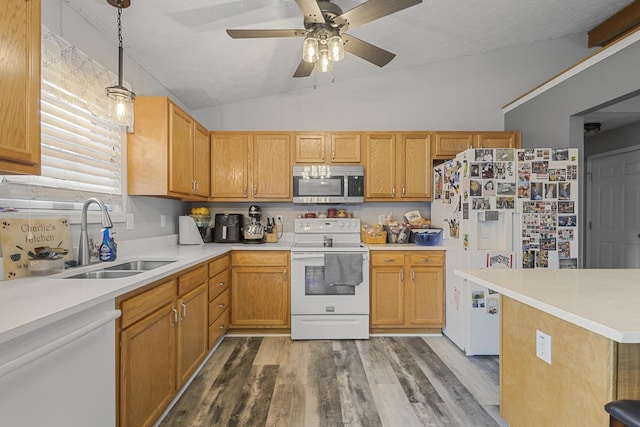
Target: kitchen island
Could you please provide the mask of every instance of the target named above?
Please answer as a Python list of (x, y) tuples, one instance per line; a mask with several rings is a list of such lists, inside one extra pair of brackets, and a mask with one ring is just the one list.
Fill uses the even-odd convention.
[(524, 269), (502, 270), (456, 270), (457, 275), (501, 294), (500, 317), (500, 414), (512, 427), (550, 425), (608, 426), (608, 415), (602, 408), (607, 401), (618, 399), (640, 399), (640, 270), (528, 270)]

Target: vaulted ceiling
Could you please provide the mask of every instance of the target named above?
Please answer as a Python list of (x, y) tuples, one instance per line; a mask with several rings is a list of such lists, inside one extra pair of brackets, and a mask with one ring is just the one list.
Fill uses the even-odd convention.
[[(344, 81), (380, 73), (386, 73), (479, 53), (575, 34), (583, 34), (631, 2), (626, 0), (425, 0), (417, 5), (350, 30), (350, 34), (398, 55), (383, 69), (348, 53), (343, 61), (335, 64), (333, 73), (322, 74), (314, 71), (309, 78), (291, 78), (301, 59), (303, 38), (231, 39), (225, 29), (304, 29), (302, 14), (295, 0), (131, 0), (131, 6), (122, 11), (124, 51), (191, 109), (197, 109), (271, 95), (330, 82), (331, 77)], [(64, 0), (100, 32), (117, 43), (116, 10), (104, 0)], [(333, 0), (345, 12), (361, 4), (364, 0)]]

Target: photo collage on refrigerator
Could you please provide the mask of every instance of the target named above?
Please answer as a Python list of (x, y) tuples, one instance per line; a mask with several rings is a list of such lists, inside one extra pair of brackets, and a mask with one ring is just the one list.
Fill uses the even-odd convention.
[(518, 209), (521, 213), (522, 268), (577, 268), (578, 245), (577, 241), (578, 149), (547, 149), (517, 149), (517, 179)]

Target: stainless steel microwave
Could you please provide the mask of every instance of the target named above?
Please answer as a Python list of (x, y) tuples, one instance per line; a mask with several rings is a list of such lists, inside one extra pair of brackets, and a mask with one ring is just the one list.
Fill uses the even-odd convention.
[(362, 165), (344, 166), (318, 165), (298, 165), (293, 167), (293, 202), (299, 204), (324, 203), (343, 204), (364, 203), (364, 169)]

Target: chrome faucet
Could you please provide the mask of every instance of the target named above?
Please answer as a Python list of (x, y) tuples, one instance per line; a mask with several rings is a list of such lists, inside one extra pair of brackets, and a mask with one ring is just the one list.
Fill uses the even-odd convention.
[(105, 205), (99, 198), (90, 198), (84, 202), (81, 217), (81, 224), (80, 241), (78, 249), (78, 265), (86, 265), (90, 263), (90, 252), (88, 235), (87, 230), (87, 218), (88, 208), (91, 203), (97, 203), (101, 211), (101, 220), (103, 228), (112, 228), (113, 226), (112, 222)]

